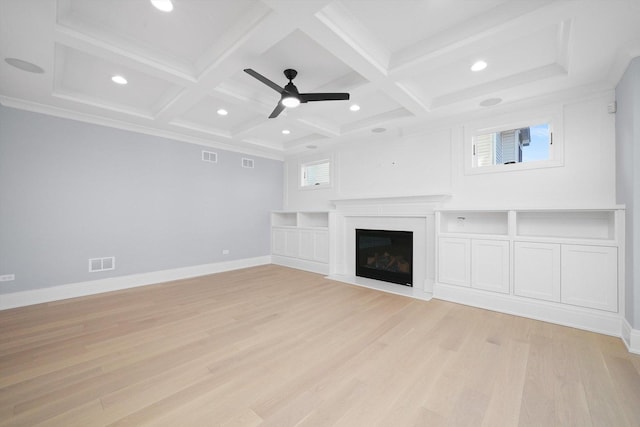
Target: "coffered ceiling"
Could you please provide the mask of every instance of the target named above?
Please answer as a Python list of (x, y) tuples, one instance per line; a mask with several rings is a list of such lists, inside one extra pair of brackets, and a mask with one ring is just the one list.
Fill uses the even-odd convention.
[[(631, 57), (640, 55), (640, 1), (631, 0), (174, 0), (172, 12), (161, 12), (147, 0), (0, 0), (0, 101), (3, 105), (277, 158), (370, 136), (372, 129), (415, 130), (448, 118), (491, 108), (501, 108), (553, 94), (614, 88)], [(287, 82), (282, 70), (293, 68), (299, 72), (294, 82), (301, 92), (350, 92), (350, 101), (310, 102), (285, 111), (275, 119), (267, 119), (281, 97), (278, 93), (242, 71), (250, 67), (283, 87)], [(43, 72), (28, 72), (9, 64), (11, 57), (37, 65)], [(476, 73), (469, 69), (476, 60), (485, 60), (487, 68)], [(111, 81), (113, 75), (123, 75), (129, 83), (120, 86)], [(349, 109), (354, 103), (361, 107), (357, 112)]]

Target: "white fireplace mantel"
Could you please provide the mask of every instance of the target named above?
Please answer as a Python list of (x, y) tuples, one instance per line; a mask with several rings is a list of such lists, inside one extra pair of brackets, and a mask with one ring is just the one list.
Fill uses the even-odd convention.
[[(435, 209), (440, 207), (441, 202), (451, 197), (446, 195), (417, 195), (343, 199), (331, 200), (336, 208), (330, 215), (329, 226), (330, 242), (329, 278), (348, 283), (393, 293), (424, 299), (431, 299), (435, 277)], [(381, 229), (413, 232), (413, 288), (355, 276), (355, 228)]]
[(427, 211), (431, 212), (443, 201), (451, 197), (449, 194), (439, 194), (435, 195), (386, 196), (373, 197), (367, 198), (346, 198), (331, 200), (330, 202), (335, 205), (336, 211), (340, 212), (344, 215), (356, 215), (361, 212), (364, 213), (372, 213), (385, 216), (393, 215), (412, 216), (419, 215)]

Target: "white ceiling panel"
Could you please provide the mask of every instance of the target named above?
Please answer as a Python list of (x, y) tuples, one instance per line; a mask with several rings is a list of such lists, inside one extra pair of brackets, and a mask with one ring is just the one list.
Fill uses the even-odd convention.
[(412, 0), (378, 1), (342, 0), (344, 5), (369, 31), (373, 33), (383, 47), (391, 53), (413, 45), (418, 41), (427, 39), (453, 26), (459, 25), (495, 8), (509, 0), (487, 0), (465, 1), (462, 8), (460, 1), (440, 0), (417, 1)]
[[(300, 31), (294, 31), (261, 55), (248, 63), (246, 68), (251, 68), (268, 78), (278, 85), (283, 86), (289, 83), (283, 73), (286, 68), (294, 69), (298, 72), (295, 83), (301, 93), (312, 92), (320, 88), (324, 91), (336, 91), (345, 89), (332, 82), (337, 81), (353, 72), (349, 67), (312, 39)], [(272, 93), (276, 102), (280, 95), (247, 74), (237, 75), (246, 84), (255, 84), (264, 93)]]
[[(176, 125), (200, 130), (210, 128), (214, 133), (231, 136), (234, 134), (243, 130), (257, 121), (262, 122), (262, 117), (257, 113), (251, 109), (246, 109), (240, 101), (233, 102), (221, 97), (207, 96), (200, 101), (178, 118), (171, 123)], [(222, 109), (228, 114), (222, 115), (217, 112)]]
[[(156, 112), (164, 98), (175, 96), (180, 90), (178, 86), (115, 63), (63, 46), (58, 45), (56, 51), (56, 69), (54, 95), (108, 109), (134, 114), (140, 114), (151, 118)], [(116, 75), (124, 76), (129, 83), (123, 85), (114, 83), (111, 78)]]
[(58, 4), (58, 23), (123, 49), (135, 51), (139, 54), (159, 59), (165, 62), (179, 64), (188, 69), (195, 65), (198, 59), (203, 55), (239, 21), (253, 8), (261, 3), (257, 0), (209, 1), (180, 1), (171, 13), (163, 12), (151, 7), (148, 0), (61, 0)]
[[(559, 46), (559, 25), (552, 25), (540, 29), (529, 35), (513, 39), (501, 38), (501, 42), (484, 49), (472, 49), (473, 53), (451, 62), (426, 70), (403, 83), (417, 89), (424, 102), (431, 105), (434, 99), (450, 94), (483, 86), (491, 87), (490, 83), (502, 81), (512, 76), (524, 76), (531, 71), (557, 63), (561, 55), (561, 46)], [(488, 65), (486, 69), (478, 72), (471, 71), (472, 64), (478, 60), (484, 60)], [(531, 74), (530, 78), (537, 78), (536, 74)], [(562, 71), (561, 67), (557, 67), (558, 73)]]

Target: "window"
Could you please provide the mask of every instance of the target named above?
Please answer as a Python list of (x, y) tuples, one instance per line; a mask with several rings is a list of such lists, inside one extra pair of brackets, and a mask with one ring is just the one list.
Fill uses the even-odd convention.
[(491, 165), (510, 164), (534, 161), (549, 160), (550, 148), (553, 142), (549, 123), (545, 123), (526, 127), (481, 134), (473, 137), (474, 167), (479, 167)]
[(559, 135), (561, 128), (561, 116), (558, 112), (554, 114), (535, 115), (528, 119), (505, 120), (502, 125), (494, 126), (466, 126), (465, 131), (467, 160), (465, 164), (465, 173), (470, 174), (498, 172), (559, 166), (563, 165), (562, 139)]
[(310, 188), (325, 187), (330, 185), (330, 159), (326, 159), (322, 160), (301, 164), (301, 188)]

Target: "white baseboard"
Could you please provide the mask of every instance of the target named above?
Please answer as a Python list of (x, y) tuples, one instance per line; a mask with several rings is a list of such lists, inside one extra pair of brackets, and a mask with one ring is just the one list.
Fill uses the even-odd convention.
[(275, 264), (293, 268), (325, 275), (329, 274), (329, 265), (326, 263), (317, 262), (290, 257), (276, 255), (272, 255), (272, 263)]
[(267, 264), (271, 264), (271, 256), (258, 257), (172, 269), (110, 278), (84, 282), (80, 282), (52, 287), (24, 291), (0, 295), (0, 310), (7, 309), (89, 295), (177, 280), (206, 275), (227, 271)]
[(435, 298), (514, 315), (548, 322), (618, 337), (621, 336), (622, 323), (619, 314), (598, 310), (593, 310), (565, 304), (557, 304), (529, 298), (524, 298), (503, 294), (493, 293), (452, 285), (435, 283), (433, 297)]
[(640, 330), (631, 328), (632, 327), (626, 319), (623, 319), (622, 328), (622, 338), (630, 353), (640, 354)]

